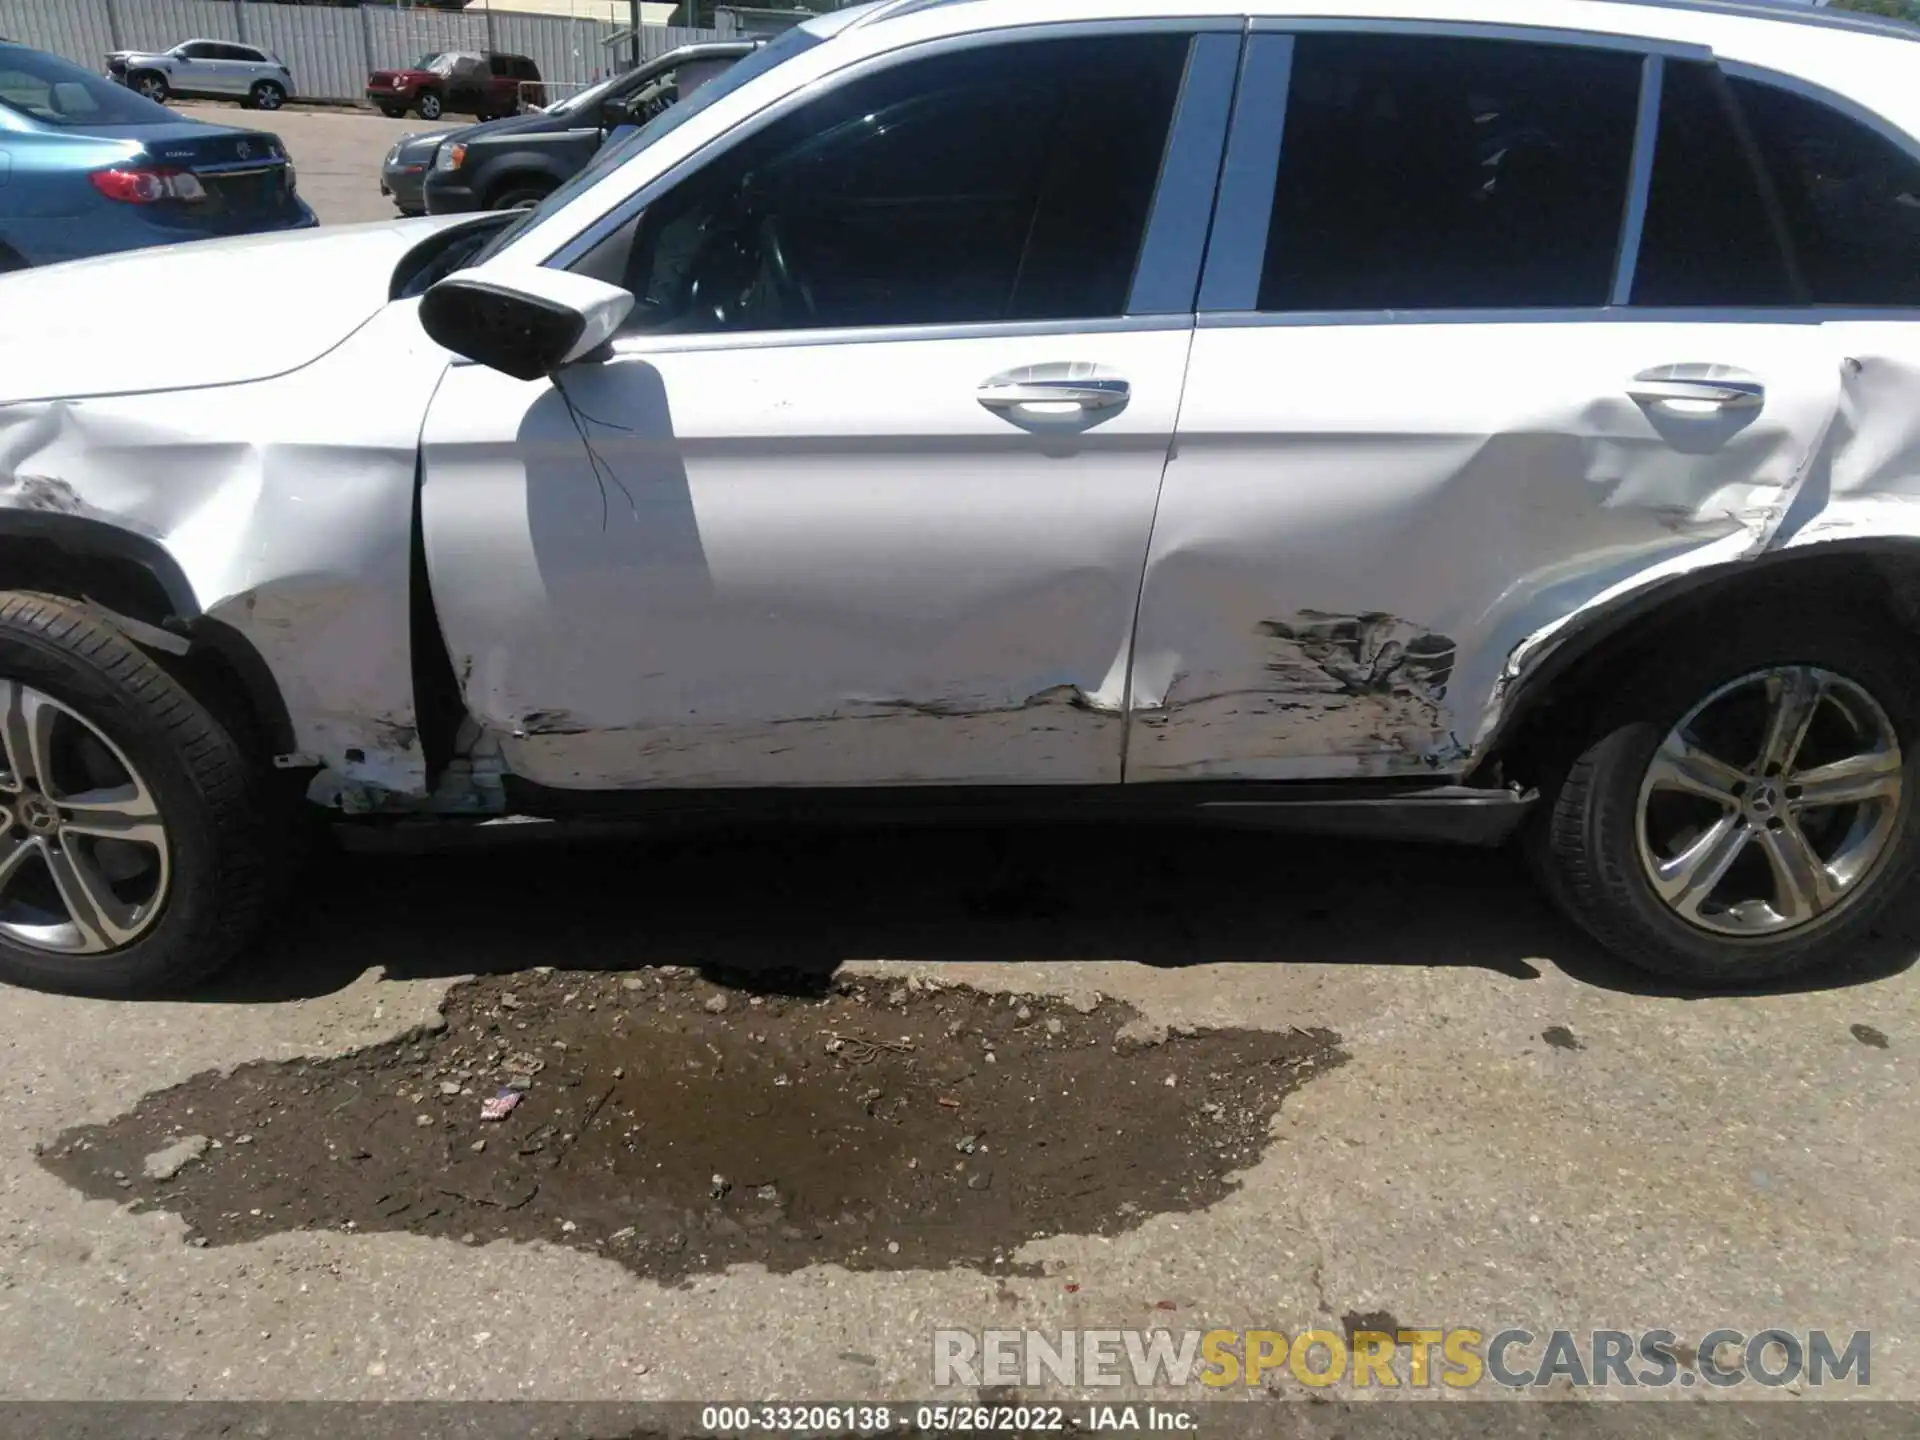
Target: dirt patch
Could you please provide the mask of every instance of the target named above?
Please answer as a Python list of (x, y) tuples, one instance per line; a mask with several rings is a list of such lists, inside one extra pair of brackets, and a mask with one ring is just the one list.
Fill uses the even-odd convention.
[[(109, 1124), (72, 1129), (42, 1151), (42, 1164), (84, 1193), (181, 1214), (198, 1245), (242, 1242), (293, 1229), (401, 1230), (469, 1241), (541, 1239), (615, 1257), (635, 1272), (670, 1281), (748, 1261), (782, 1272), (829, 1260), (865, 1270), (991, 1265), (1037, 1235), (1120, 1233), (1159, 1213), (1194, 1210), (1221, 1199), (1267, 1145), (1269, 1121), (1287, 1094), (1346, 1057), (1329, 1031), (1120, 1034), (1135, 1012), (1109, 1000), (1082, 1011), (1062, 1001), (916, 983), (838, 982), (821, 994), (747, 994), (670, 966), (632, 975), (543, 971), (474, 981), (450, 992), (443, 1029), (326, 1061), (260, 1062), (160, 1091)], [(200, 1135), (210, 1144), (164, 1179), (150, 1179), (147, 1159)], [(506, 1118), (482, 1119), (488, 1101)]]

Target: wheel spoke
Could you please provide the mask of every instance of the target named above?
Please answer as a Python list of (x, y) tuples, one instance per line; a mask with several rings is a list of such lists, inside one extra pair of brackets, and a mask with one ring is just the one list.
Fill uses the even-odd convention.
[(1675, 731), (1669, 735), (1649, 766), (1649, 778), (1654, 788), (1681, 792), (1729, 805), (1736, 803), (1738, 789), (1746, 778), (1737, 768), (1717, 758)]
[(1769, 827), (1758, 834), (1775, 881), (1776, 895), (1775, 911), (1783, 918), (1795, 922), (1811, 919), (1829, 909), (1838, 897), (1838, 889), (1830, 872), (1794, 820), (1787, 817), (1778, 828)]
[(136, 907), (127, 906), (117, 899), (88, 856), (76, 848), (41, 842), (46, 861), (80, 939), (79, 950), (94, 952), (112, 948), (131, 939), (136, 929)]
[(0, 833), (0, 901), (4, 899), (13, 881), (28, 862), (38, 855), (38, 846), (33, 839)]
[(1815, 712), (1826, 691), (1825, 678), (1803, 667), (1789, 667), (1775, 672), (1766, 682), (1771, 704), (1758, 762), (1762, 774), (1777, 775), (1791, 769)]
[(165, 833), (156, 804), (137, 780), (127, 785), (83, 792), (79, 795), (58, 797), (58, 805), (73, 814), (61, 823), (60, 832), (160, 846), (165, 843)]
[(0, 751), (4, 751), (5, 776), (0, 777), (0, 789), (16, 792), (30, 785), (43, 786), (50, 769), (52, 729), (59, 713), (58, 707), (27, 685), (10, 681), (0, 681)]
[(1690, 918), (1695, 916), (1750, 841), (1752, 832), (1737, 815), (1729, 814), (1721, 817), (1680, 854), (1658, 863), (1655, 869), (1655, 888), (1674, 908)]
[(1896, 751), (1876, 751), (1853, 756), (1788, 776), (1789, 802), (1794, 808), (1805, 809), (1895, 798), (1899, 792), (1902, 774), (1901, 758)]

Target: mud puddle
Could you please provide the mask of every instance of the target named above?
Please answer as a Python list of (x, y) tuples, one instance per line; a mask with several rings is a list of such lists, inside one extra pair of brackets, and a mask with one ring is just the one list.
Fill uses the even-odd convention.
[[(1132, 1010), (1109, 1000), (1082, 1011), (1062, 1001), (911, 982), (840, 981), (820, 995), (746, 994), (671, 966), (633, 975), (536, 971), (460, 984), (447, 997), (444, 1028), (327, 1061), (259, 1062), (156, 1093), (113, 1122), (70, 1130), (42, 1150), (43, 1165), (88, 1195), (181, 1214), (196, 1245), (237, 1243), (296, 1228), (412, 1232), (475, 1242), (540, 1239), (614, 1257), (637, 1273), (667, 1282), (749, 1261), (781, 1273), (828, 1260), (863, 1270), (992, 1265), (1037, 1235), (1120, 1233), (1159, 1213), (1199, 1209), (1224, 1197), (1267, 1145), (1269, 1121), (1287, 1094), (1346, 1058), (1331, 1032), (1219, 1031), (1122, 1041)], [(506, 1090), (519, 1097), (503, 1120), (483, 1120), (483, 1106)]]

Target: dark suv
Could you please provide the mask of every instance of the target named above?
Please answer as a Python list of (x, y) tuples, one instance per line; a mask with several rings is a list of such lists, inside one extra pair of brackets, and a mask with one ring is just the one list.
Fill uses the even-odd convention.
[(429, 53), (404, 68), (372, 70), (366, 88), (367, 99), (389, 117), (397, 118), (410, 110), (431, 121), (448, 112), (475, 115), (484, 120), (517, 114), (523, 106), (538, 106), (546, 103), (541, 74), (533, 60), (520, 54), (459, 52)]

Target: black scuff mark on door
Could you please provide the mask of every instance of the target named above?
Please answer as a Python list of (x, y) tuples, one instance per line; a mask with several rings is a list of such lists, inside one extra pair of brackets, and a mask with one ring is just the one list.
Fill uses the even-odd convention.
[(1267, 702), (1287, 709), (1302, 701), (1315, 707), (1328, 723), (1345, 735), (1324, 735), (1335, 751), (1423, 753), (1447, 728), (1443, 706), (1456, 661), (1456, 640), (1386, 612), (1340, 613), (1306, 609), (1289, 618), (1262, 620), (1256, 630), (1278, 644), (1265, 669), (1272, 680)]

